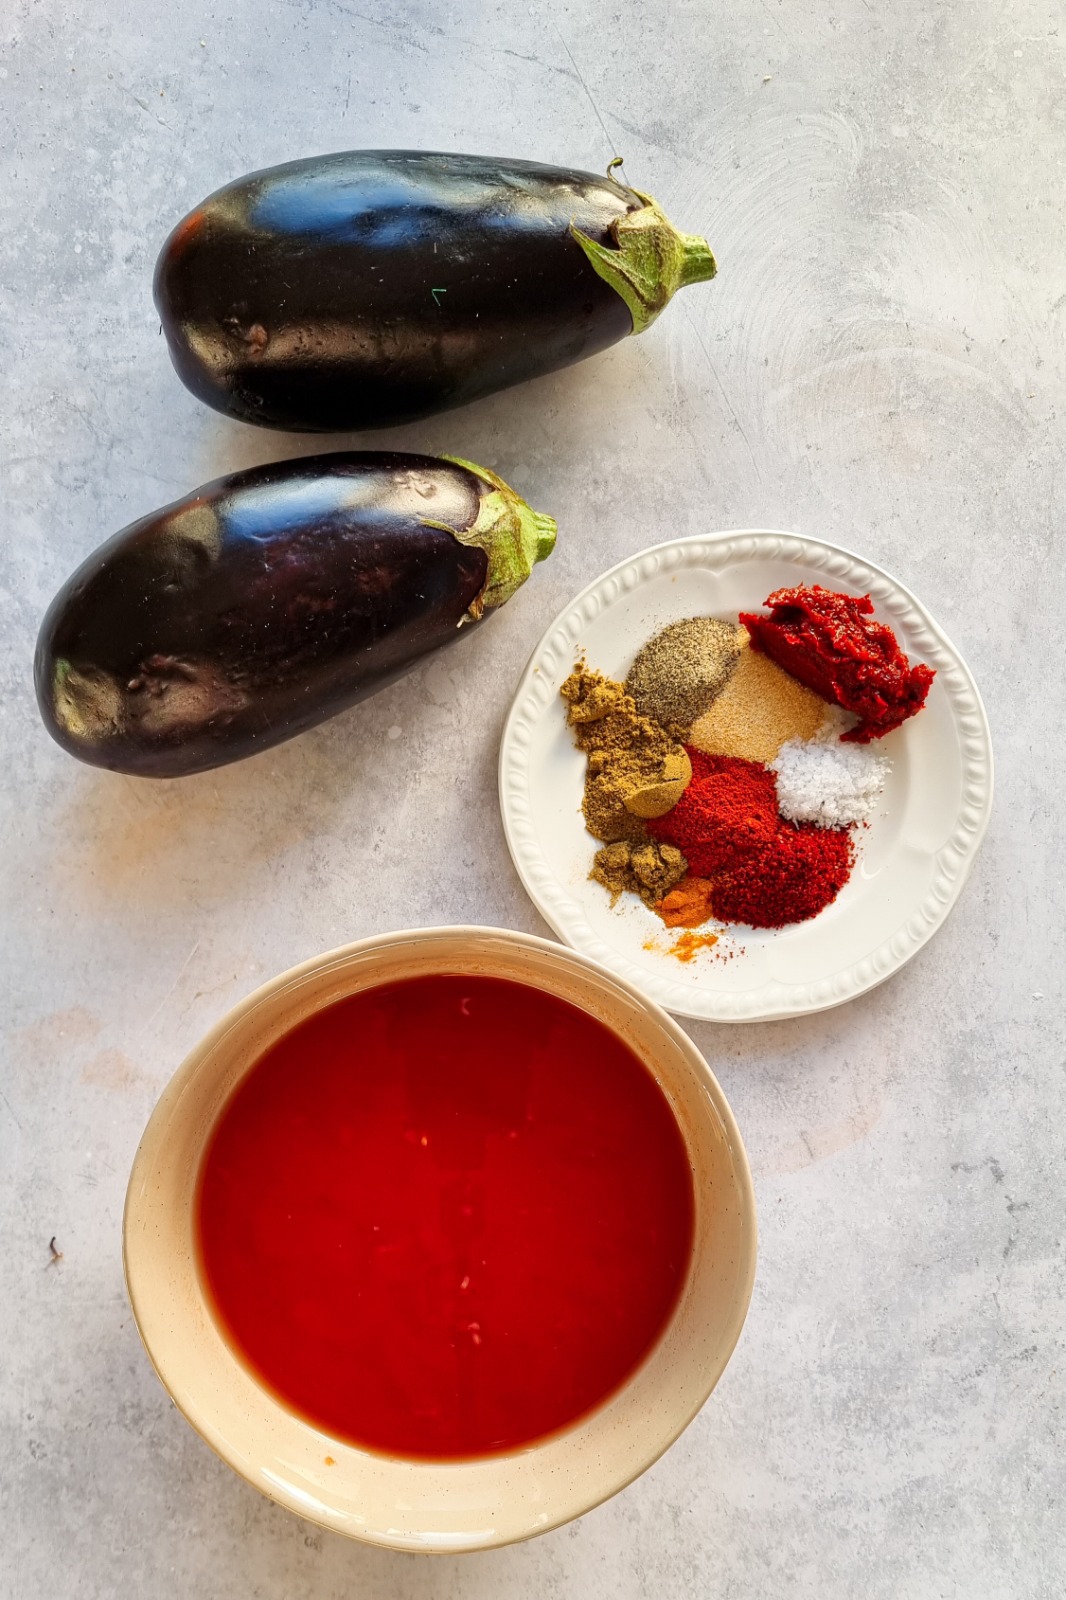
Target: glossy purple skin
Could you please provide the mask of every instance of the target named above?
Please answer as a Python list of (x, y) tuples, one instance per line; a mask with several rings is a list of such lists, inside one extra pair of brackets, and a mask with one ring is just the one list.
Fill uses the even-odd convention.
[(338, 713), (398, 677), (427, 652), (467, 634), (475, 625), (467, 611), (486, 583), (487, 555), (424, 521), (427, 517), (465, 532), (491, 488), (466, 467), (422, 455), (348, 453), (275, 464), (220, 479), (123, 530), (89, 557), (60, 590), (42, 623), (34, 665), (38, 702), (49, 733), (69, 752), (89, 764), (142, 776), (173, 777), (210, 769), (276, 745)]
[(599, 244), (611, 245), (610, 226), (644, 202), (611, 178), (524, 161), (411, 151), (355, 151), (300, 161), (246, 176), (211, 195), (173, 230), (158, 259), (153, 290), (173, 362), (184, 383), (205, 403), (240, 420), (290, 430), (327, 431), (399, 424), (466, 402), (591, 356), (633, 332), (632, 315), (620, 295), (597, 274), (570, 230), (573, 223)]

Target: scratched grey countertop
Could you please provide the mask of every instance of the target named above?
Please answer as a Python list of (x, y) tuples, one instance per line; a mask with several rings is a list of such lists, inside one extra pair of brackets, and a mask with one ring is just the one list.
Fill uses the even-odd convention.
[[(698, 1595), (734, 1600), (1028, 1600), (1062, 1594), (1064, 1515), (1062, 865), (1064, 403), (1066, 399), (1066, 32), (1056, 0), (966, 3), (770, 0), (620, 9), (608, 4), (344, 0), (159, 0), (147, 7), (8, 0), (0, 38), (0, 362), (4, 1048), (0, 1106), (0, 1595), (25, 1600), (150, 1596), (334, 1600), (639, 1600)], [(961, 902), (931, 946), (883, 988), (820, 1018), (736, 1029), (691, 1026), (734, 1106), (754, 1164), (761, 1220), (760, 1270), (746, 1332), (717, 1393), (676, 1446), (634, 1487), (568, 1529), (497, 1555), (434, 1559), (389, 1555), (324, 1534), (262, 1500), (218, 1462), (170, 1405), (143, 1356), (124, 1296), (119, 1245), (125, 1179), (144, 1120), (182, 1054), (230, 1004), (267, 976), (326, 947), (393, 926), (470, 920), (544, 932), (509, 865), (495, 799), (494, 756), (511, 688), (542, 629), (567, 598), (610, 563), (658, 538), (737, 525), (808, 530), (869, 554), (918, 594), (968, 658), (987, 703), (997, 752), (997, 801), (990, 832)], [(28, 682), (34, 634), (53, 590), (103, 536), (222, 471), (306, 451), (316, 442), (228, 424), (193, 401), (171, 373), (149, 294), (156, 249), (175, 220), (206, 192), (247, 169), (357, 145), (468, 149), (602, 168), (613, 153), (683, 228), (708, 232), (721, 261), (716, 283), (688, 289), (651, 331), (568, 373), (368, 443), (455, 453), (490, 464), (560, 520), (558, 552), (492, 626), (351, 714), (258, 759), (184, 782), (150, 784), (80, 768), (43, 735)]]

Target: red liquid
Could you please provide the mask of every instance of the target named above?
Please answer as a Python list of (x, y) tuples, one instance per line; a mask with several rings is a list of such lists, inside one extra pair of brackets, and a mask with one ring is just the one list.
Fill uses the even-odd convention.
[(693, 1189), (687, 1153), (666, 1099), (637, 1056), (608, 1029), (572, 1005), (532, 987), (487, 977), (433, 976), (388, 984), (350, 997), (314, 1015), (275, 1044), (247, 1074), (220, 1117), (205, 1157), (198, 1202), (202, 1267), (218, 1316), (244, 1359), (282, 1401), (333, 1435), (390, 1454), (439, 1458), (476, 1456), (525, 1444), (572, 1423), (606, 1399), (640, 1363), (673, 1311), (686, 1272), (693, 1238)]

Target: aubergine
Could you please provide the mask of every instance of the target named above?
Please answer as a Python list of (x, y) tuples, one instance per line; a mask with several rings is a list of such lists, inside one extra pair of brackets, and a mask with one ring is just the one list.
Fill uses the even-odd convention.
[(345, 453), (268, 465), (217, 480), (121, 531), (86, 560), (58, 593), (42, 623), (35, 659), (36, 696), (47, 728), (64, 749), (87, 763), (125, 773), (163, 778), (204, 771), (269, 748), (331, 717), (400, 676), (427, 652), (459, 638), (508, 600), (555, 543), (555, 522), (536, 513), (496, 475), (457, 458), (385, 453)]
[(356, 151), (298, 161), (251, 174), (215, 192), (180, 222), (162, 247), (153, 290), (174, 365), (183, 382), (207, 405), (246, 422), (299, 431), (360, 429), (412, 421), (579, 361), (650, 325), (678, 288), (714, 276), (715, 260), (706, 240), (677, 232), (651, 197), (607, 177), (525, 161), (406, 151)]

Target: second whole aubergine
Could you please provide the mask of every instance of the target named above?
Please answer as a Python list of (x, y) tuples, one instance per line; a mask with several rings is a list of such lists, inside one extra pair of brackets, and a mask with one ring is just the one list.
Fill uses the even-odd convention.
[(716, 265), (707, 240), (678, 232), (651, 197), (606, 177), (526, 161), (409, 151), (354, 151), (298, 161), (242, 177), (211, 195), (181, 221), (164, 244), (155, 273), (155, 299), (176, 371), (193, 393), (219, 411), (247, 422), (294, 430), (328, 432), (409, 422), (579, 361), (648, 326), (679, 288), (714, 276)]
[(394, 680), (431, 650), (456, 639), (509, 599), (555, 542), (555, 522), (536, 513), (496, 475), (458, 459), (387, 453), (346, 453), (273, 464), (217, 480), (120, 532), (85, 561), (58, 593), (41, 626), (35, 661), (37, 699), (47, 728), (64, 749), (85, 762), (120, 772), (160, 778), (197, 773), (266, 749), (314, 726)]

